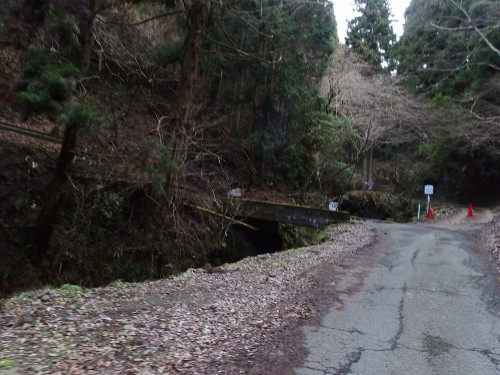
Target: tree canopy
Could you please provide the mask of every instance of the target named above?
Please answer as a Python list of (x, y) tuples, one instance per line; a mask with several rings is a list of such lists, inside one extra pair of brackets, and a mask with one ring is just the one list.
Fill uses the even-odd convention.
[[(459, 2), (452, 0), (439, 1), (435, 0), (413, 0), (406, 12), (405, 30), (398, 47), (399, 73), (408, 77), (415, 92), (428, 94), (433, 97), (448, 96), (468, 104), (472, 109), (479, 99), (483, 105), (496, 106), (499, 93), (500, 55), (500, 28), (497, 23), (500, 16), (500, 6), (496, 0), (467, 0)], [(475, 110), (483, 111), (487, 109), (483, 106)]]
[(393, 49), (396, 42), (396, 37), (391, 24), (391, 19), (390, 9), (387, 0), (355, 0), (355, 8), (361, 15), (348, 22), (348, 27), (346, 41), (346, 45), (352, 48), (357, 53), (376, 70), (383, 70), (392, 71), (395, 67), (395, 61), (393, 53)]

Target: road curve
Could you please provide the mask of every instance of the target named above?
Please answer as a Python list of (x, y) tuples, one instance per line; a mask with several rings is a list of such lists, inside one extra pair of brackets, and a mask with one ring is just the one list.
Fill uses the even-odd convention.
[(373, 227), (377, 230), (380, 240), (373, 248), (369, 260), (360, 264), (353, 262), (336, 266), (332, 270), (337, 298), (334, 304), (324, 315), (318, 325), (304, 328), (306, 339), (305, 344), (309, 353), (304, 363), (293, 371), (299, 375), (371, 375), (375, 374), (414, 375), (448, 374), (459, 375), (481, 374), (486, 375), (500, 374), (500, 291), (485, 261), (473, 250), (470, 243), (460, 227), (454, 231), (452, 226), (405, 225), (373, 223)]

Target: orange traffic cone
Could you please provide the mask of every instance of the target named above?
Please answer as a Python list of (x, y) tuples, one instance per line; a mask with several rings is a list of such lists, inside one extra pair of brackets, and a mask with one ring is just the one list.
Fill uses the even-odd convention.
[(468, 212), (467, 217), (473, 217), (473, 212), (472, 205), (473, 204), (469, 203), (468, 208)]
[(431, 207), (429, 207), (428, 215), (428, 219), (431, 220), (433, 220), (434, 215), (433, 211)]

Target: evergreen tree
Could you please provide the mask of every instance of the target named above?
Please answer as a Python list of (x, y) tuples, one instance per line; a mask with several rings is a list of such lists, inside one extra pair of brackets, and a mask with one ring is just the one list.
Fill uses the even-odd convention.
[[(415, 78), (420, 91), (424, 92), (436, 90), (450, 95), (447, 87), (451, 83), (450, 79), (458, 72), (458, 68), (467, 62), (466, 37), (466, 30), (462, 29), (452, 33), (448, 32), (443, 28), (458, 28), (460, 24), (460, 18), (458, 13), (451, 3), (445, 1), (429, 0), (431, 1), (413, 0), (407, 10), (406, 15), (405, 31), (398, 45), (398, 59), (400, 63), (398, 67), (398, 73), (410, 75)], [(441, 28), (436, 27), (439, 24)]]
[(391, 71), (395, 69), (396, 63), (393, 54), (393, 50), (396, 40), (396, 36), (391, 25), (389, 6), (387, 0), (355, 0), (356, 9), (361, 15), (349, 21), (346, 41), (346, 45), (353, 49), (357, 53), (376, 70), (384, 70)]
[[(500, 54), (498, 50), (500, 43), (500, 30), (497, 23), (500, 18), (500, 8), (498, 0), (413, 0), (405, 13), (405, 31), (398, 44), (398, 75), (404, 78), (409, 88), (430, 98), (443, 114), (452, 107), (456, 112), (459, 105), (465, 106), (467, 111), (444, 116), (433, 124), (433, 133), (421, 147), (427, 158), (429, 169), (426, 173), (429, 177), (433, 172), (437, 178), (447, 175), (454, 189), (458, 186), (466, 186), (469, 195), (478, 194), (482, 186), (496, 186), (498, 179), (498, 151), (500, 147), (498, 140), (498, 119), (500, 115)], [(443, 189), (448, 184), (443, 180)], [(451, 116), (453, 123), (448, 122)]]
[(500, 67), (500, 55), (490, 48), (481, 34), (485, 35), (493, 45), (498, 45), (500, 38), (500, 31), (494, 26), (497, 22), (500, 12), (497, 1), (493, 0), (478, 1), (474, 0), (463, 1), (460, 6), (454, 1), (420, 0), (413, 0), (406, 12), (405, 31), (398, 46), (399, 73), (411, 77), (414, 90), (432, 95), (445, 95), (450, 97), (469, 96), (475, 92), (492, 98), (496, 96), (494, 87), (490, 85), (491, 78), (498, 75)]
[[(228, 3), (214, 22), (208, 40), (216, 41), (219, 51), (213, 61), (220, 66), (220, 74), (214, 75), (212, 92), (219, 94), (218, 102), (222, 105), (230, 105), (232, 128), (238, 138), (243, 138), (252, 160), (254, 180), (259, 183), (272, 174), (289, 182), (300, 184), (310, 175), (312, 145), (315, 141), (310, 130), (314, 125), (314, 113), (321, 108), (318, 89), (320, 81), (326, 70), (329, 59), (334, 50), (337, 37), (335, 33), (336, 26), (332, 7), (317, 3), (305, 4), (263, 0)], [(216, 14), (213, 7), (212, 15)]]

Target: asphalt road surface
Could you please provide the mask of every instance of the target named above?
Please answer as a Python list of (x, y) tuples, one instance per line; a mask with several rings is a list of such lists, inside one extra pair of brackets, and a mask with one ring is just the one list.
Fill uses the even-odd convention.
[(306, 346), (309, 352), (305, 362), (293, 371), (300, 375), (375, 375), (393, 374), (398, 375), (467, 375), (476, 374), (487, 375), (500, 374), (500, 293), (493, 274), (489, 271), (487, 261), (476, 252), (464, 232), (464, 227), (475, 223), (451, 222), (438, 225), (418, 225), (372, 224), (379, 233), (380, 241), (371, 251), (370, 260), (360, 264), (341, 264), (333, 271), (336, 275), (332, 284), (339, 298), (322, 318), (319, 325), (305, 328)]

